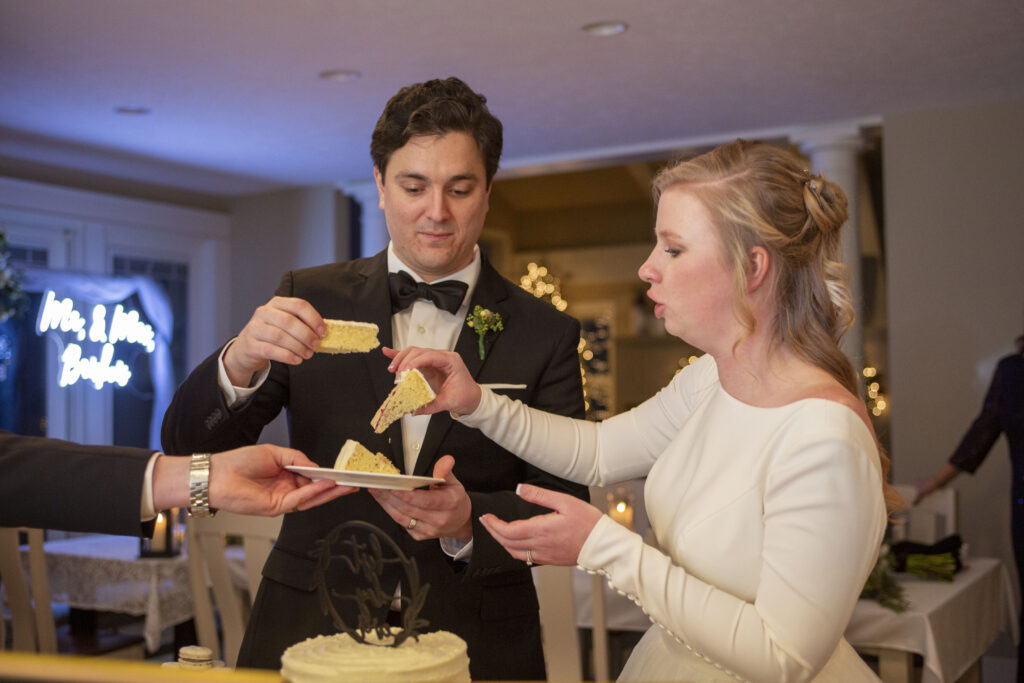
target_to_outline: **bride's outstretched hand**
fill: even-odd
[[[481,395],[480,386],[474,381],[460,356],[454,352],[414,347],[408,347],[400,351],[383,346],[383,354],[390,359],[389,371],[397,373],[407,369],[416,368],[421,372],[436,394],[436,399],[414,412],[418,415],[448,411],[456,415],[465,415],[473,412],[479,406]]]
[[[602,515],[601,511],[588,503],[570,495],[522,483],[516,490],[521,499],[552,509],[550,513],[538,515],[530,518],[506,522],[489,513],[480,517],[481,523],[502,546],[515,558],[537,564],[562,565],[575,565],[585,541]]]

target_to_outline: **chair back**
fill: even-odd
[[[241,515],[221,511],[214,517],[204,518],[188,517],[186,524],[189,570],[195,613],[196,632],[199,644],[210,648],[212,652],[229,666],[234,667],[249,616],[251,605],[260,582],[262,568],[280,531],[282,517],[265,517]],[[228,536],[242,538],[241,554],[235,553],[236,546],[227,546],[226,540]],[[218,637],[214,609],[219,613],[223,639],[223,649]]]
[[[932,544],[958,531],[957,491],[949,486],[932,492],[910,507],[896,515],[897,522],[892,526],[892,541],[897,542],[907,540],[927,544]],[[893,486],[908,503],[912,503],[916,494],[914,487],[906,484]]]
[[[131,633],[73,633],[69,624],[63,624],[58,628],[54,616],[44,544],[44,530],[24,528],[0,528],[0,579],[5,585],[12,616],[12,650],[50,654],[69,654],[134,659],[142,659],[145,655],[143,635]],[[19,532],[25,533],[28,540],[28,572],[26,576],[18,539]]]
[[[583,680],[572,578],[573,566],[534,566],[532,572],[539,602],[543,647],[548,681],[578,682]]]
[[[0,580],[4,584],[9,608],[11,612],[12,650],[52,654],[57,652],[57,636],[51,604],[48,577],[43,546],[44,535],[42,529],[33,529],[0,527]],[[19,532],[27,533],[29,549],[28,575],[26,575],[19,545]],[[0,650],[5,645],[0,622]]]

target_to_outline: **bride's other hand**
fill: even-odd
[[[506,522],[489,513],[480,517],[481,523],[488,531],[514,558],[538,564],[561,565],[576,565],[583,544],[603,514],[599,509],[570,495],[522,483],[516,490],[521,499],[552,509],[550,513],[538,515],[530,518]]]
[[[431,414],[448,410],[456,416],[469,414],[476,410],[480,402],[481,392],[480,386],[474,381],[460,356],[454,352],[414,347],[409,347],[399,351],[384,346],[383,352],[391,361],[388,370],[397,373],[407,369],[416,368],[422,373],[437,396],[434,400],[416,411],[416,415]]]

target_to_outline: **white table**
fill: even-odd
[[[44,546],[52,600],[74,608],[131,614],[144,617],[144,635],[147,648],[151,653],[159,648],[163,629],[191,620],[194,615],[186,555],[164,558],[139,558],[139,541],[138,537],[95,535],[46,542]],[[23,559],[27,564],[27,548],[23,548]]]
[[[921,654],[924,664],[921,683],[953,683],[973,669],[1004,628],[1017,640],[1017,621],[1008,572],[998,559],[970,558],[964,570],[956,575],[953,582],[929,581],[909,575],[896,575],[910,606],[901,614],[868,600],[859,600],[845,634],[846,638],[856,649],[879,649],[883,681],[911,680],[913,654]]]
[[[869,600],[859,600],[844,637],[857,649],[879,651],[882,679],[888,683],[910,680],[914,654],[920,654],[925,662],[922,683],[954,683],[972,669],[1004,629],[1017,639],[1017,621],[1009,575],[999,559],[972,558],[951,583],[925,580],[908,575],[896,575],[911,605],[905,612],[897,613]],[[637,605],[610,587],[602,579],[606,628],[615,631],[646,631],[651,622]],[[595,584],[591,575],[576,569],[572,575],[578,626],[592,628],[592,590]]]

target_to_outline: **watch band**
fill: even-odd
[[[209,481],[211,465],[211,455],[207,453],[192,454],[189,473],[189,506],[188,511],[189,515],[197,517],[212,517],[216,512],[209,507]]]

